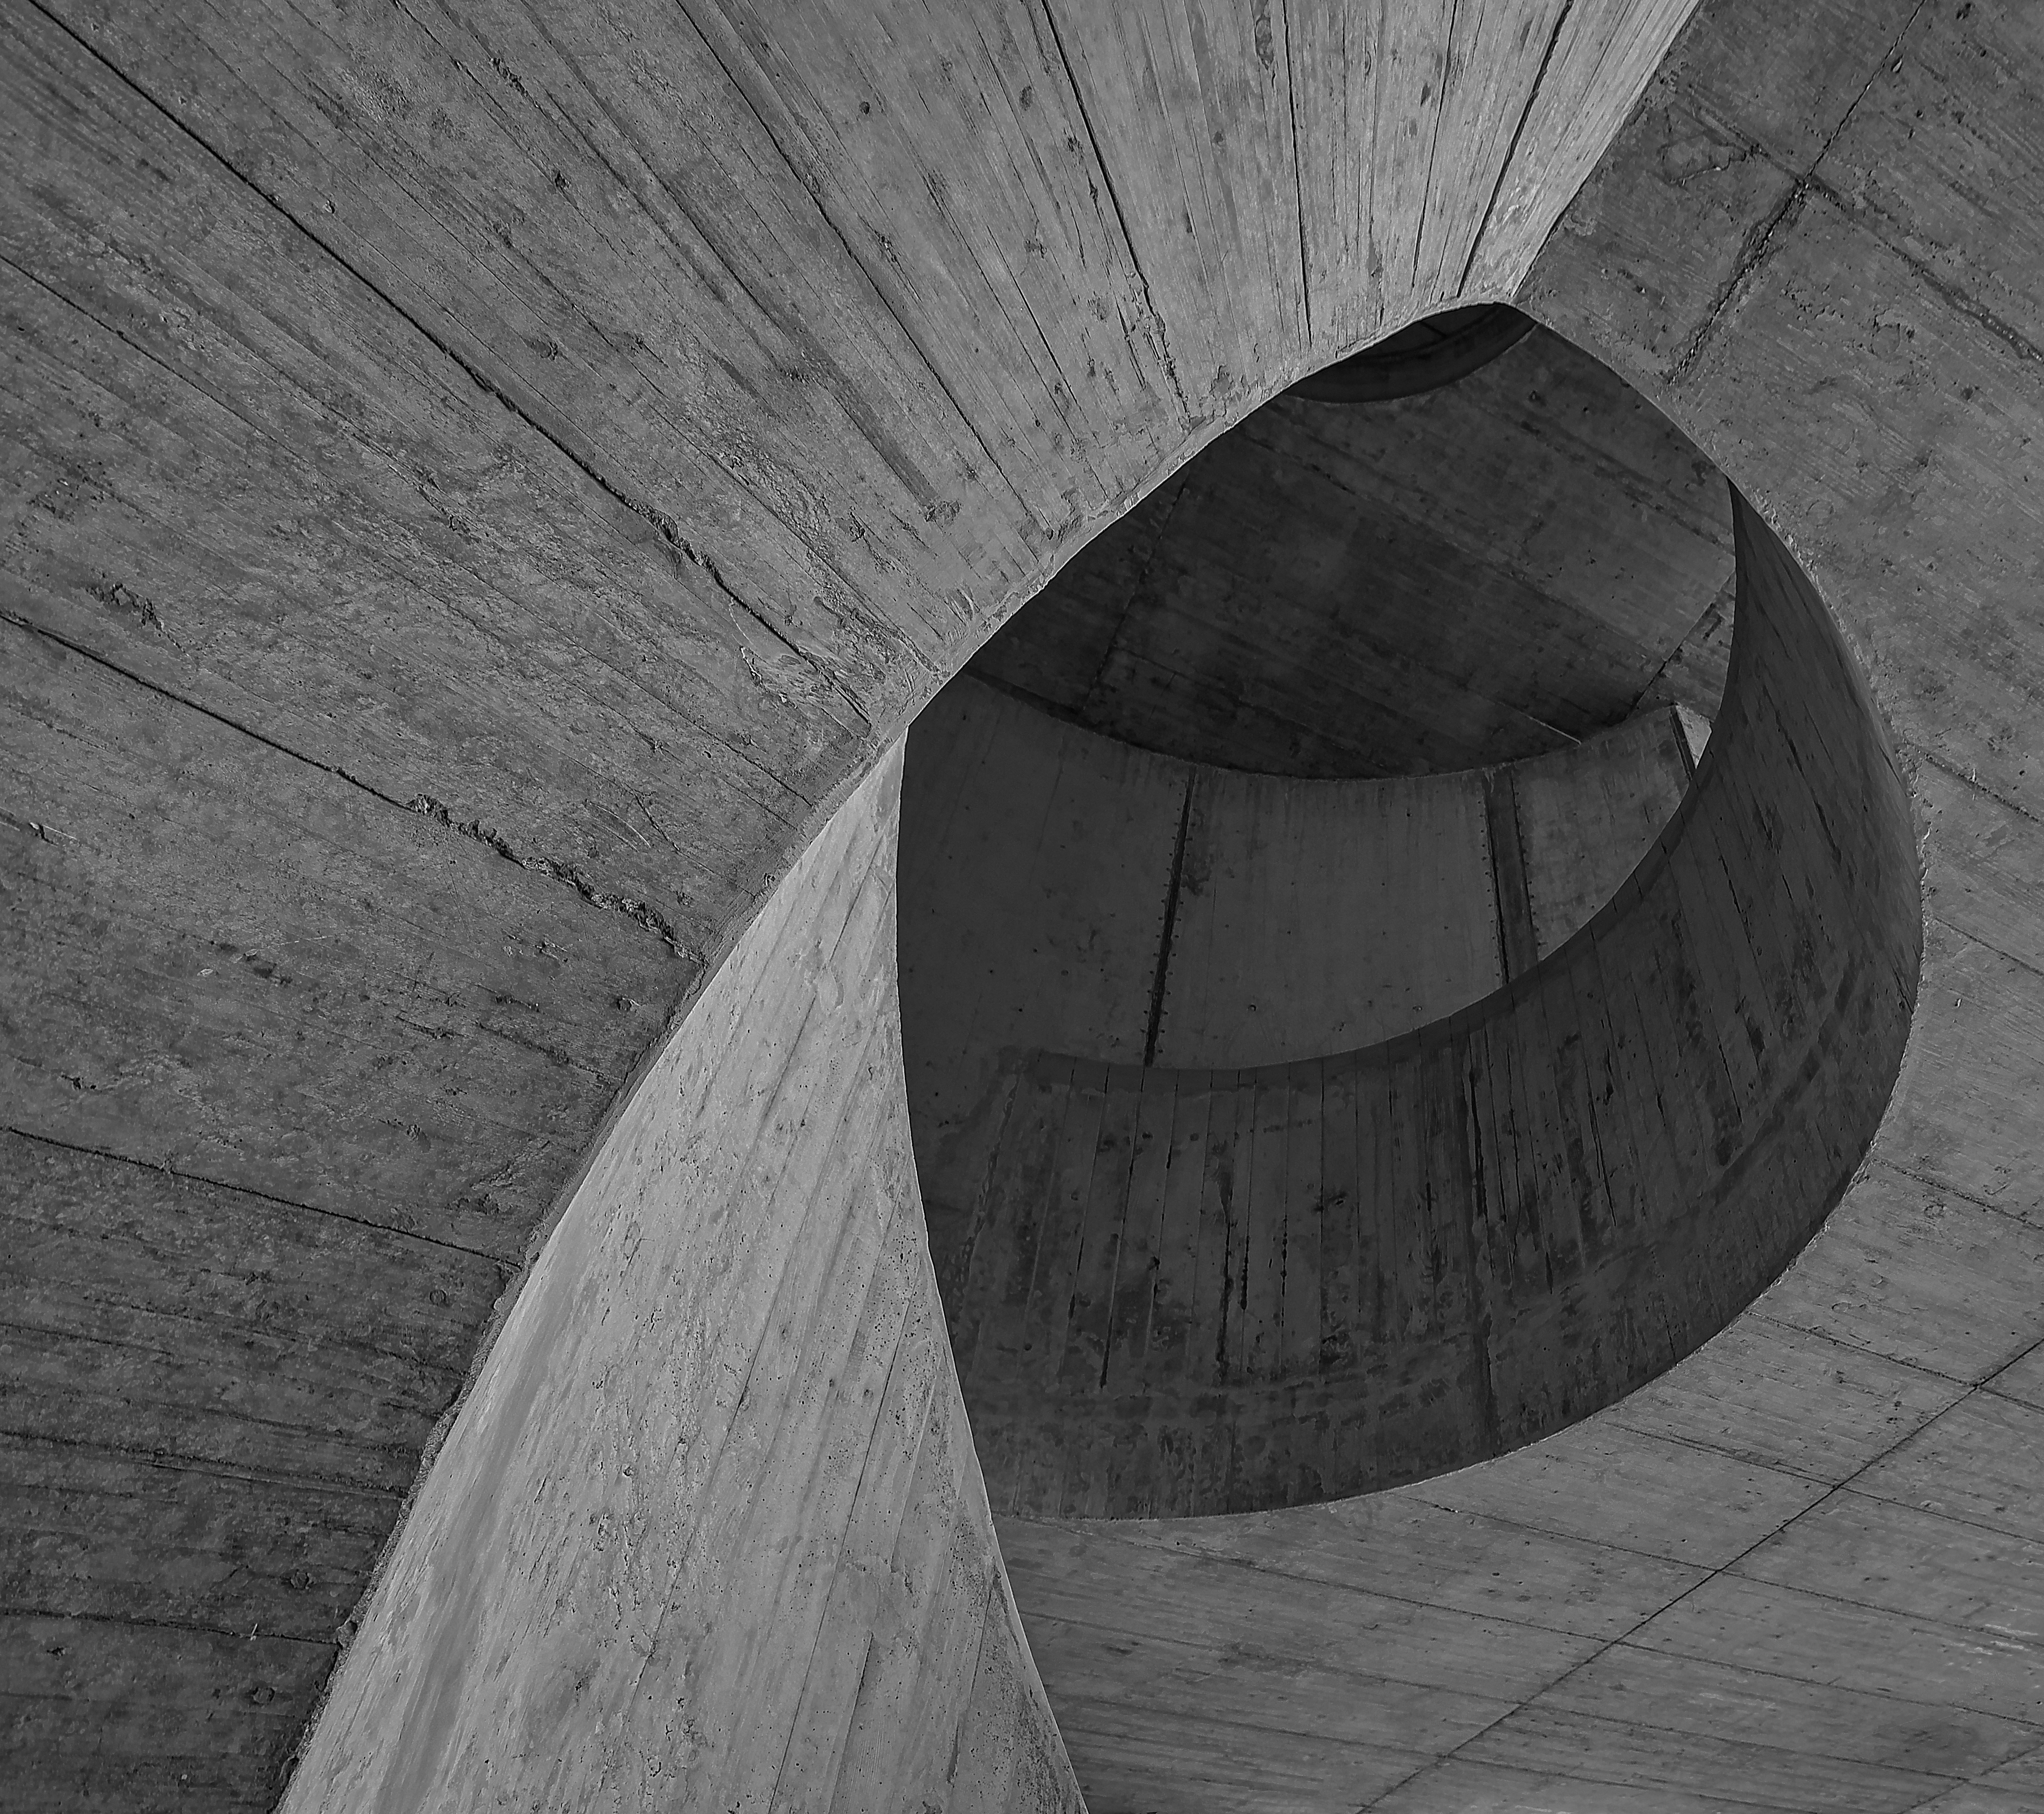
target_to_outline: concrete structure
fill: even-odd
[[[1060,721],[976,681],[968,671],[916,720],[905,769],[900,938],[908,1092],[920,1178],[939,1278],[960,1262],[1017,1064],[1046,1054],[1111,1065],[1208,1070],[1281,1064],[1382,1043],[1477,1003],[1559,947],[1616,893],[1678,807],[1692,765],[1672,712],[1665,707],[1571,750],[1491,770],[1381,781],[1293,780],[1158,757]]]
[[[8,351],[0,572],[6,804],[4,1785],[23,1808],[645,1806],[1539,1808],[2023,1811],[2044,1801],[2041,1073],[2044,1073],[2044,636],[2034,608],[2043,388],[2036,21],[2016,6],[1557,0],[1521,7],[967,3],[128,12],[60,2],[10,11],[0,67],[0,278]],[[1758,684],[1825,830],[1770,872],[1891,1018],[1847,1051],[1863,1129],[1820,1118],[1850,1183],[1781,1279],[1666,1375],[1517,1453],[1380,1494],[1208,1518],[989,1517],[916,1209],[889,945],[894,744],[917,708],[1088,537],[1291,381],[1439,306],[1509,298],[1637,385],[1738,485],[1775,592],[1815,589]],[[1872,966],[1900,949],[1893,856],[1906,838],[1921,872],[1921,979],[1909,1014]],[[1814,672],[1854,714],[1783,731]],[[1730,942],[1716,982],[1752,1003]]]

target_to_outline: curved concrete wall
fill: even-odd
[[[1022,1636],[993,1534],[928,1257],[902,1103],[892,945],[897,757],[880,765],[797,862],[624,1104],[563,1213],[431,1469],[284,1804],[306,1812],[638,1805],[869,1809],[928,1805],[1043,1814],[1082,1808]]]
[[[1573,749],[1493,770],[1381,781],[1304,780],[1183,763],[1071,726],[963,676],[931,704],[911,733],[903,785],[901,962],[905,1041],[918,1164],[940,1276],[951,1291],[1020,1054],[1047,1052],[1108,1063],[1224,1068],[1289,1061],[1382,1041],[1475,1002],[1562,943],[1616,890],[1677,807],[1691,770],[1673,715],[1664,708]]]
[[[1693,790],[1616,898],[1547,961],[1475,1007],[1366,1051],[1277,1068],[1201,1072],[1014,1054],[953,1308],[954,1345],[996,1506],[1005,1512],[1128,1516],[1246,1510],[1332,1498],[1440,1474],[1531,1443],[1651,1379],[1729,1321],[1790,1260],[1845,1189],[1885,1107],[1914,1005],[1921,934],[1909,805],[1867,696],[1817,595],[1769,530],[1736,502],[1740,620],[1723,712]]]

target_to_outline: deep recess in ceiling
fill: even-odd
[[[1312,375],[1293,387],[1291,394],[1316,401],[1353,403],[1379,402],[1420,395],[1467,376],[1502,355],[1535,326],[1530,317],[1505,305],[1475,305],[1433,314]]]
[[[1282,395],[1221,438],[1084,550],[973,659],[969,671],[1060,716],[1148,750],[1231,767],[1300,776],[1368,777],[1454,770],[1557,750],[1664,700],[1712,718],[1722,692],[1731,627],[1731,558],[1723,480],[1708,459],[1619,378],[1558,336],[1536,327],[1477,371],[1427,393],[1381,403],[1342,404]]]

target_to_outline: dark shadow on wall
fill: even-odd
[[[1168,1069],[1027,1051],[1009,1054],[986,1171],[949,1283],[952,1340],[993,1504],[1001,1511],[1133,1517],[1243,1510],[1334,1498],[1433,1475],[1516,1448],[1613,1402],[1691,1352],[1753,1300],[1815,1231],[1850,1180],[1892,1091],[1914,1005],[1922,930],[1908,800],[1870,699],[1813,586],[1752,508],[1735,496],[1738,631],[1717,730],[1687,797],[1617,895],[1559,949],[1474,1006],[1385,1044],[1301,1062],[1233,1071]]]

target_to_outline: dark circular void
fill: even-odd
[[[1013,1050],[971,1238],[944,1275],[960,1378],[995,1508],[1047,1515],[1162,1516],[1256,1509],[1353,1494],[1445,1472],[1527,1444],[1622,1397],[1694,1349],[1746,1307],[1814,1233],[1850,1180],[1889,1098],[1915,1001],[1921,923],[1910,808],[1871,700],[1816,591],[1754,510],[1734,495],[1737,625],[1724,700],[1708,751],[1681,806],[1614,899],[1538,966],[1472,1007],[1384,1045],[1279,1067],[1196,1073]]]
[[[1505,305],[1477,305],[1439,313],[1404,328],[1369,348],[1307,378],[1292,387],[1293,394],[1315,401],[1353,404],[1383,401],[1417,395],[1466,377],[1498,357],[1530,332],[1535,324],[1520,312]]]

